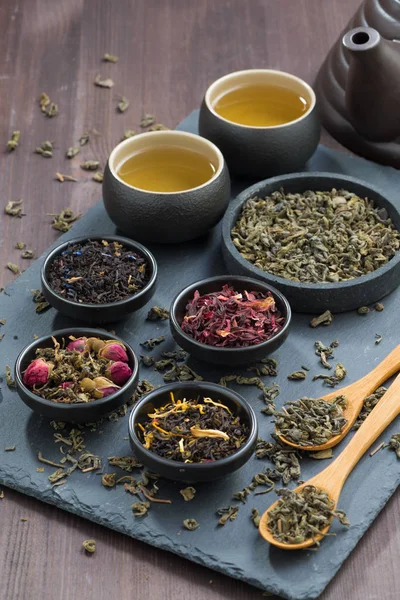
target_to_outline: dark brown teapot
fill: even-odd
[[[373,160],[400,168],[400,0],[364,0],[347,27],[329,53],[320,69],[316,83],[316,90],[322,121],[327,130],[344,145],[353,151]]]

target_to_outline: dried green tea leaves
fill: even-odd
[[[101,75],[97,75],[94,81],[94,84],[99,87],[106,88],[112,88],[114,85],[114,83],[112,79],[110,78],[102,79]]]
[[[125,96],[121,96],[121,98],[117,106],[117,108],[118,112],[123,113],[126,111],[129,106],[129,101]]]
[[[7,269],[9,269],[13,274],[18,275],[21,273],[21,270],[19,266],[13,263],[9,262],[7,262],[6,265]]]
[[[85,131],[82,136],[81,135],[78,141],[79,141],[79,145],[82,146],[83,146],[89,143],[90,139],[90,133],[89,131]]]
[[[140,123],[140,127],[142,128],[146,128],[154,124],[156,120],[156,117],[150,114],[145,114],[142,118]]]
[[[368,307],[367,306],[363,306],[359,308],[358,307],[357,314],[363,316],[367,315],[370,311]]]
[[[321,325],[326,326],[330,325],[333,321],[333,317],[332,313],[328,310],[327,310],[319,316],[312,319],[310,323],[310,326],[314,328],[319,326]]]
[[[135,517],[141,517],[147,514],[148,511],[150,507],[150,502],[146,501],[139,501],[133,504],[132,505],[132,510]]]
[[[130,138],[131,137],[132,137],[137,134],[136,133],[135,130],[126,129],[124,133],[122,139],[121,137],[121,141],[125,141],[125,140]]]
[[[224,526],[229,520],[232,521],[236,520],[237,515],[239,510],[239,506],[235,505],[237,506],[230,506],[221,508],[216,511],[216,514],[220,517],[218,521],[218,525]]]
[[[35,254],[33,250],[26,250],[21,253],[21,258],[24,259],[31,259],[35,258]]]
[[[114,55],[107,53],[105,53],[103,57],[103,61],[106,62],[117,63],[118,61],[118,57]]]
[[[400,460],[400,433],[398,433],[393,435],[390,439],[388,444],[385,445],[389,447],[389,449],[395,452],[398,459],[399,458]]]
[[[160,123],[158,123],[154,125],[147,131],[159,131],[170,130],[170,128],[169,128],[164,125]]]
[[[386,392],[387,388],[381,385],[376,391],[365,398],[363,402],[363,406],[353,426],[353,430],[357,430],[362,424],[369,415]]]
[[[140,343],[140,345],[149,351],[154,349],[156,345],[158,345],[165,341],[165,336],[161,336],[154,338],[150,338],[142,343]]]
[[[14,452],[16,450],[16,446],[7,446],[9,447],[5,447],[4,450],[6,452]]]
[[[57,172],[56,175],[56,179],[62,183],[65,181],[77,182],[78,180],[72,176],[64,174]]]
[[[85,551],[91,554],[95,552],[96,550],[96,544],[94,540],[92,539],[87,539],[89,540],[85,540],[82,544],[82,548],[83,547]]]
[[[80,165],[81,169],[88,171],[96,171],[99,167],[99,161],[95,160],[89,160],[87,161],[86,161]]]
[[[382,303],[378,302],[377,304],[376,302],[374,309],[376,310],[374,311],[382,312],[384,309],[384,305]]]
[[[196,530],[199,526],[199,523],[194,519],[188,518],[190,519],[187,519],[183,520],[183,525],[187,530],[192,531]]]
[[[50,308],[50,304],[47,302],[42,293],[40,290],[30,290],[33,295],[33,301],[36,305],[36,313],[40,313],[43,312],[49,308]]]
[[[112,488],[115,486],[116,482],[116,473],[106,473],[102,475],[102,477],[101,481],[103,486],[106,487]]]
[[[194,487],[190,486],[180,490],[180,494],[181,494],[185,501],[190,501],[194,499],[196,493],[196,489]]]
[[[134,457],[130,456],[115,456],[111,457],[107,457],[110,465],[119,467],[119,468],[128,472],[132,472],[134,468],[135,469],[142,468],[144,465],[137,461]]]
[[[287,378],[290,380],[302,380],[306,379],[307,374],[306,372],[302,370],[298,370],[288,375]]]
[[[170,315],[168,309],[157,306],[152,306],[148,312],[146,319],[151,321],[158,320],[164,320],[169,319]]]
[[[102,183],[104,178],[104,174],[103,171],[97,171],[92,178],[95,181],[99,183]]]
[[[25,249],[26,245],[24,242],[20,241],[16,243],[15,248],[19,250],[21,250]]]
[[[51,158],[53,155],[52,150],[53,152],[53,144],[51,141],[47,140],[44,142],[39,146],[35,148],[35,153],[42,155],[42,156],[47,158]]]
[[[322,374],[317,375],[313,377],[313,381],[320,379],[322,379],[327,386],[334,387],[337,385],[343,380],[347,373],[346,369],[342,363],[337,363],[337,364],[334,370],[334,374],[330,376]]]
[[[73,147],[69,147],[66,153],[66,158],[71,159],[77,155],[80,151],[80,147],[78,146],[71,146]]]
[[[319,546],[316,536],[323,535],[333,535],[328,533],[321,533],[325,528],[330,526],[332,517],[336,517],[342,525],[349,526],[349,522],[344,512],[339,510],[335,510],[335,502],[323,491],[311,485],[307,485],[298,492],[285,489],[277,490],[277,494],[281,497],[276,506],[268,512],[268,527],[275,539],[283,544],[299,544],[311,538]]]
[[[290,481],[299,479],[301,475],[301,469],[299,459],[301,455],[297,449],[281,443],[276,434],[271,434],[275,442],[269,442],[260,438],[257,441],[255,453],[256,459],[262,459],[267,458],[273,463],[274,468],[268,468],[266,471],[267,476],[272,480],[276,482],[282,480],[283,484],[287,485]]]
[[[63,210],[58,214],[49,214],[49,216],[53,216],[52,228],[62,232],[67,232],[72,226],[73,222],[80,218],[81,214],[76,214],[70,209],[68,208]]]
[[[252,197],[244,203],[238,219],[231,233],[232,241],[241,255],[259,269],[296,282],[313,283],[347,281],[372,272],[388,262],[400,249],[400,234],[393,225],[385,208],[375,207],[372,200],[360,197],[346,190],[314,191],[286,195],[283,189],[264,198]]]
[[[41,110],[44,114],[50,118],[56,116],[58,113],[58,105],[50,100],[50,98],[44,91],[40,96],[39,101],[39,105]]]
[[[377,333],[375,335],[375,345],[379,345],[381,342],[383,338],[383,336]]]
[[[17,147],[19,143],[20,137],[20,131],[16,130],[12,133],[11,138],[7,143],[7,150],[10,152],[14,151]]]
[[[22,206],[23,204],[23,200],[21,199],[17,201],[9,201],[6,205],[5,209],[5,213],[11,216],[15,216],[20,218],[26,215],[22,212],[23,208]]]
[[[326,443],[333,437],[340,434],[347,423],[347,419],[344,417],[343,410],[346,406],[347,402],[345,396],[339,395],[330,402],[321,398],[317,399],[303,397],[296,401],[292,401],[285,404],[281,412],[275,412],[275,422],[277,433],[296,445],[303,446],[318,446]]]
[[[320,357],[320,362],[324,368],[328,369],[332,369],[332,365],[326,360],[329,359],[334,358],[334,350],[339,344],[338,340],[334,340],[329,346],[324,345],[321,341],[317,341],[314,343],[315,349],[315,354]]]

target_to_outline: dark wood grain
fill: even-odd
[[[13,154],[0,151],[1,200],[4,206],[8,200],[24,199],[27,216],[19,220],[3,215],[0,221],[0,266],[10,260],[24,267],[14,246],[21,239],[39,254],[57,238],[48,215],[69,206],[80,213],[99,200],[102,188],[78,166],[83,159],[98,158],[102,165],[126,128],[137,128],[143,111],[155,113],[159,121],[172,127],[198,105],[208,84],[226,72],[251,67],[268,67],[289,71],[312,83],[324,56],[358,5],[358,0],[126,0],[104,1],[4,0],[0,5],[0,139],[4,147],[13,129],[21,129],[21,144]],[[68,600],[121,598],[244,600],[262,597],[260,591],[7,489],[0,503],[0,600]],[[353,600],[398,599],[400,572],[396,564],[400,548],[400,534],[395,526],[400,509],[400,497],[393,497],[320,600]],[[96,128],[100,133],[72,162],[64,159],[65,151],[88,128]],[[59,104],[59,117],[48,119],[39,111],[38,98],[44,90]],[[54,158],[46,160],[32,151],[45,139],[55,140]],[[116,86],[111,90],[97,88],[92,84],[97,73],[114,78]],[[86,537],[97,540],[97,554],[87,557],[80,547]],[[127,96],[132,104],[123,116],[116,112],[117,94]],[[56,171],[75,175],[80,182],[62,184],[54,179]],[[121,57],[116,65],[100,62],[105,51]],[[14,278],[1,266],[0,282],[3,286]],[[324,132],[323,142],[337,148],[341,147]]]

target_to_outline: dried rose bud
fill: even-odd
[[[68,382],[64,382],[59,386],[63,389],[66,389],[74,385],[74,383],[70,381]]]
[[[53,363],[47,362],[40,358],[32,361],[24,372],[23,375],[23,383],[28,387],[32,388],[36,385],[44,385],[48,381],[50,373],[54,367]]]
[[[124,362],[120,361],[117,361],[110,364],[106,371],[106,375],[116,384],[121,386],[121,385],[125,384],[132,374],[131,368]]]
[[[74,350],[80,352],[84,352],[86,347],[87,339],[86,337],[82,337],[76,339],[69,342],[66,348],[67,350],[72,351]]]
[[[93,380],[89,378],[84,378],[80,381],[80,385],[81,389],[85,392],[89,392],[91,391],[95,388],[95,384]]]
[[[121,361],[127,364],[128,360],[128,356],[126,352],[125,347],[119,342],[113,340],[105,345],[97,354],[101,357],[113,361]]]
[[[95,352],[99,352],[105,345],[105,341],[98,338],[92,337],[91,337],[87,339],[86,346],[89,351],[92,350]]]
[[[104,377],[96,377],[93,381],[95,385],[95,389],[93,391],[93,395],[97,398],[102,398],[113,394],[120,389],[117,385],[110,380]]]

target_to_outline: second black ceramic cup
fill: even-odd
[[[291,74],[279,71],[264,69],[255,69],[231,73],[215,81],[206,91],[200,111],[199,124],[200,135],[212,141],[222,152],[227,163],[231,176],[255,179],[262,179],[281,174],[300,170],[317,148],[320,136],[320,123],[316,107],[316,99],[314,91],[306,82]],[[229,92],[247,86],[271,86],[287,88],[303,99],[307,105],[307,110],[297,119],[273,126],[253,126],[238,124],[219,115],[215,107],[220,98]]]

